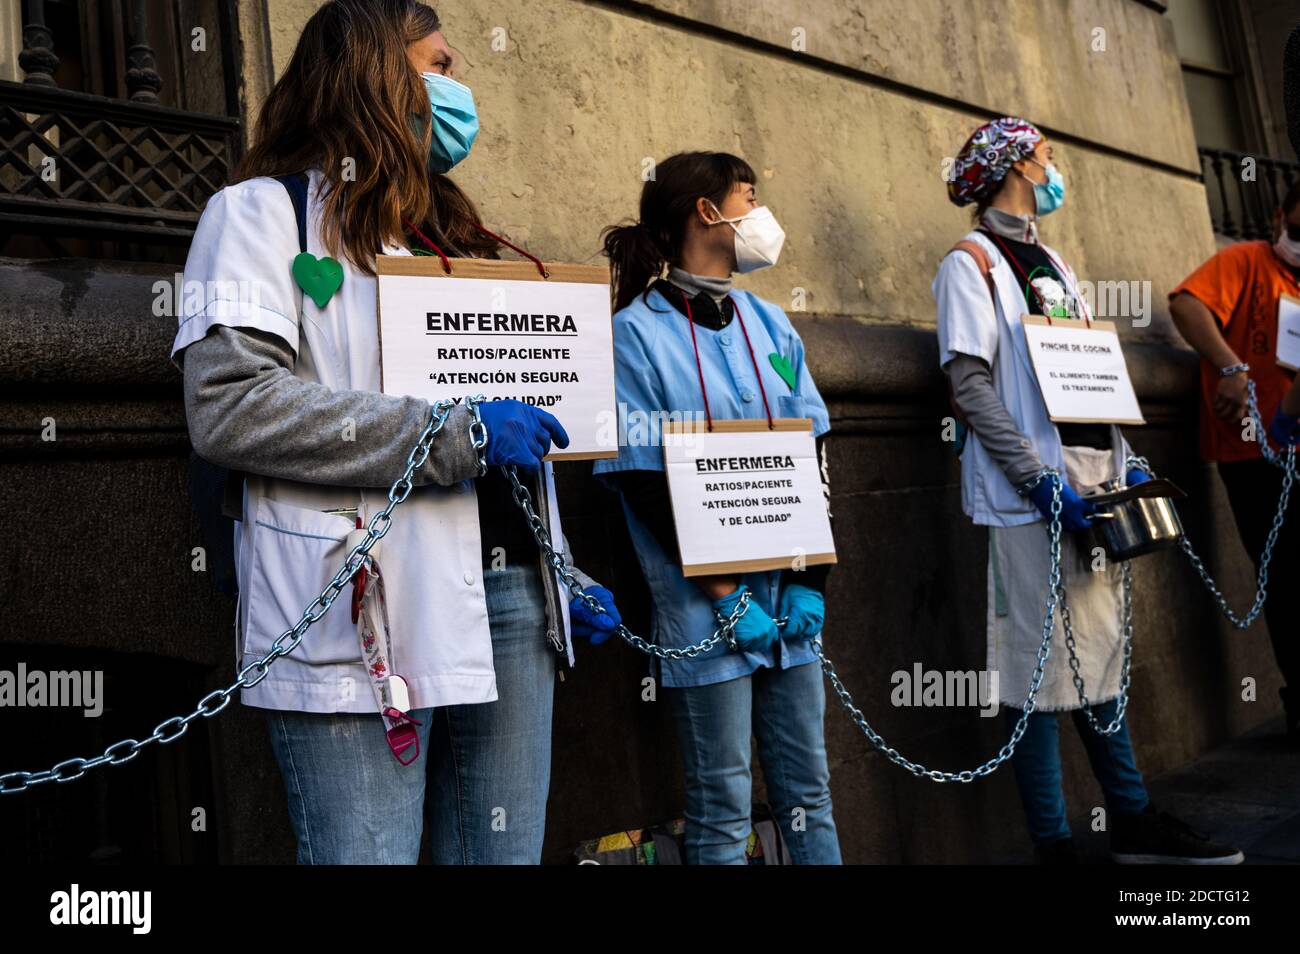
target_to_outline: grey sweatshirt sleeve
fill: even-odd
[[[357,390],[337,390],[293,375],[294,355],[288,344],[274,335],[253,329],[214,325],[205,337],[187,346],[181,353],[186,414],[192,443],[198,453],[212,463],[249,473],[326,485],[377,488],[389,487],[404,471],[409,453],[430,418],[430,404],[422,399]],[[414,485],[448,485],[477,476],[477,455],[469,440],[470,412],[462,405],[451,410],[442,431],[431,441],[429,457],[413,477]]]
[[[574,564],[572,553],[567,537],[561,528],[560,538],[561,550],[564,556],[565,561],[577,581],[584,590],[592,586],[600,585],[597,581]],[[567,600],[567,590],[564,594]]]
[[[952,385],[953,400],[981,444],[1016,487],[1037,476],[1042,467],[1041,459],[1029,440],[1020,430],[996,392],[989,366],[983,359],[958,353],[944,368]]]

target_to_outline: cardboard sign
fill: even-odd
[[[450,275],[436,256],[379,256],[377,263],[381,389],[388,394],[416,396],[431,402],[481,393],[489,400],[511,398],[545,409],[559,419],[570,439],[569,448],[549,453],[547,460],[610,458],[618,455],[609,272],[605,266],[547,263],[550,279],[544,279],[532,262],[452,258]]]
[[[667,422],[663,428],[664,458],[683,571],[686,576],[751,572],[837,562],[810,419],[776,419],[771,430],[766,420],[716,420],[710,433],[703,422]]]
[[[1283,367],[1293,371],[1300,370],[1300,299],[1290,295],[1284,294],[1279,297],[1276,362]]]
[[[1025,315],[1022,319],[1031,360],[1051,421],[1063,423],[1094,423],[1145,424],[1127,369],[1117,332],[1112,322],[1092,320],[1090,324],[1077,320]]]

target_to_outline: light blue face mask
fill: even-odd
[[[1047,183],[1032,183],[1035,197],[1036,211],[1039,216],[1044,216],[1058,209],[1063,204],[1065,193],[1065,186],[1063,177],[1053,164],[1049,163],[1043,167],[1047,177]],[[1031,159],[1037,164],[1042,165]]]
[[[479,123],[475,104],[469,87],[441,74],[421,73],[429,97],[433,120],[428,167],[433,172],[446,173],[468,155],[479,130]]]

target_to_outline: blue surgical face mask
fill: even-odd
[[[446,173],[468,155],[479,130],[479,123],[475,104],[469,87],[441,74],[425,72],[421,74],[430,102],[433,122],[428,167],[432,172]]]
[[[1058,209],[1063,204],[1065,193],[1065,186],[1063,177],[1053,164],[1049,163],[1043,166],[1034,159],[1029,160],[1043,167],[1047,177],[1047,183],[1032,183],[1035,197],[1036,211],[1039,216],[1044,216]]]

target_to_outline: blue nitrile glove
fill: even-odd
[[[825,610],[823,594],[809,587],[797,584],[793,584],[784,588],[781,595],[778,615],[788,617],[783,631],[784,635],[789,637],[810,638],[819,634],[824,624]]]
[[[558,420],[548,412],[512,399],[503,399],[483,402],[478,405],[481,417],[486,427],[488,439],[485,451],[485,461],[490,466],[514,465],[525,471],[535,471],[549,450],[552,440],[560,449],[568,446],[569,438]]]
[[[571,600],[570,608],[571,631],[573,636],[588,638],[593,645],[597,645],[607,640],[622,622],[621,617],[615,605],[613,595],[607,588],[594,584],[583,591],[597,600],[605,611],[602,615],[594,613],[581,598],[576,596]]]
[[[773,645],[779,638],[780,632],[771,616],[752,598],[752,594],[747,610],[734,627],[733,636],[740,649],[747,651],[761,652]],[[747,591],[747,585],[741,584],[734,592],[715,601],[713,605],[715,610],[725,618],[729,618],[736,608],[743,593]]]
[[[1295,445],[1300,437],[1300,417],[1287,415],[1279,408],[1269,425],[1268,432],[1274,442],[1284,448],[1290,446]]]
[[[1091,515],[1095,510],[1095,504],[1084,500],[1068,483],[1061,481],[1061,512],[1060,516],[1062,529],[1068,531],[1082,530],[1092,525]],[[1028,495],[1050,524],[1053,493],[1052,488],[1053,482],[1051,478],[1043,478]]]
[[[1126,486],[1133,487],[1152,479],[1151,475],[1137,467],[1128,469],[1125,479]]]

